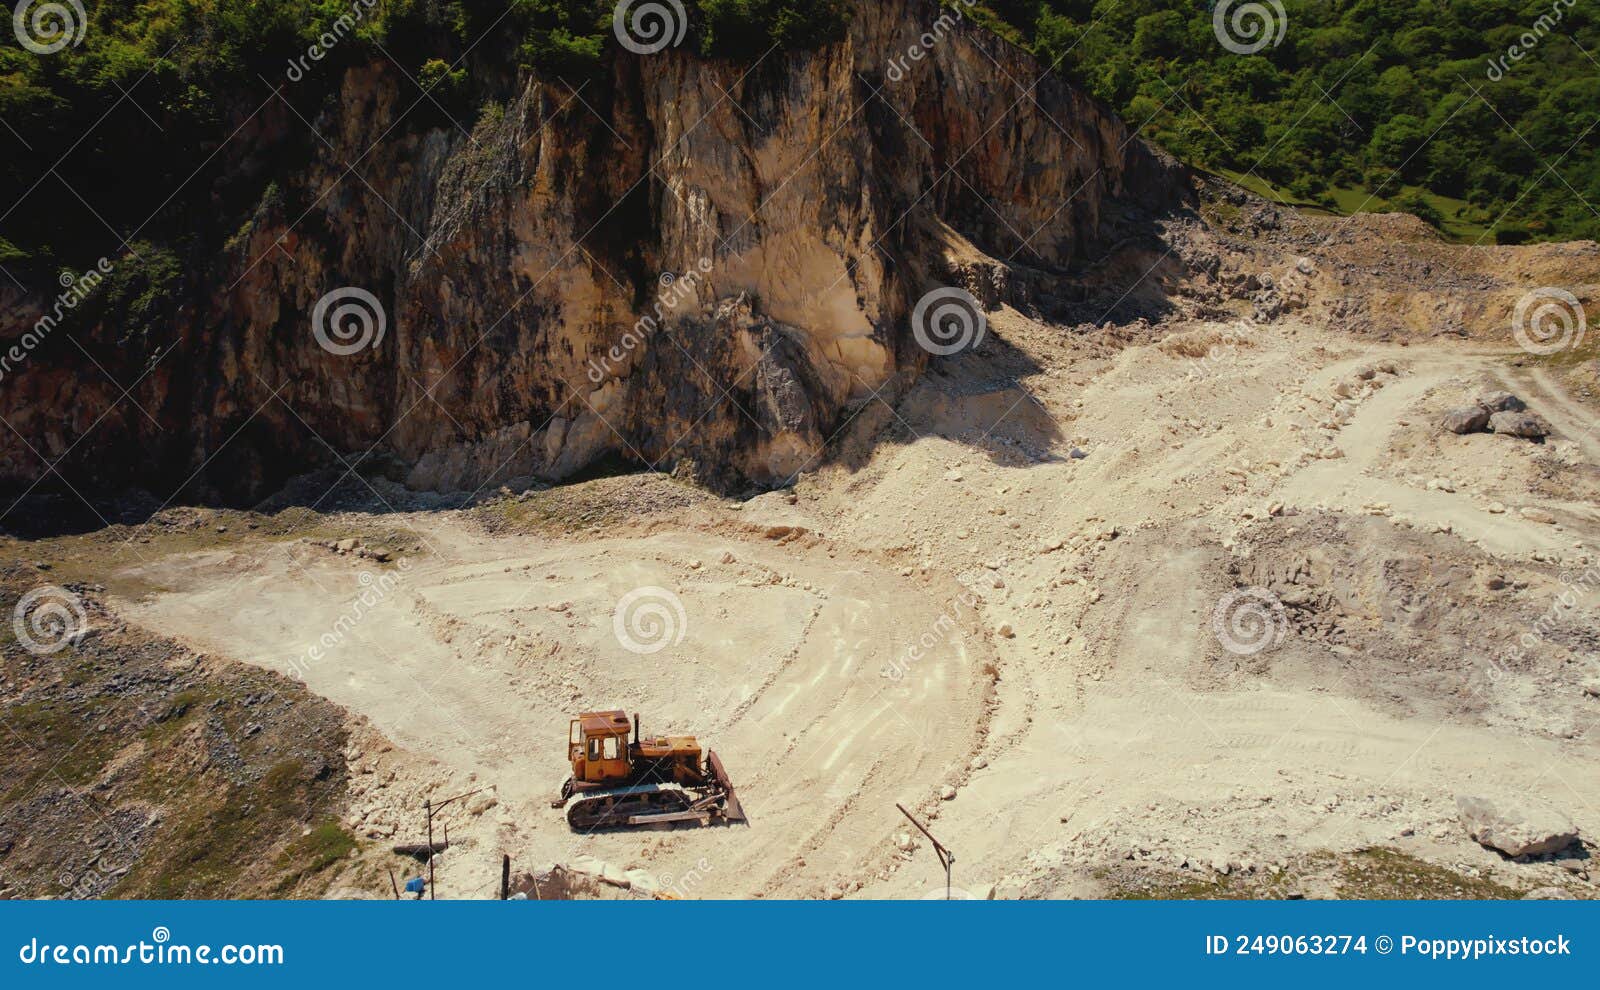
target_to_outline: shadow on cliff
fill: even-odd
[[[979,347],[949,357],[934,357],[896,400],[887,395],[855,413],[849,427],[827,450],[826,462],[855,472],[866,467],[880,446],[912,443],[932,435],[967,446],[999,465],[1015,467],[1049,463],[1072,455],[1060,421],[1026,384],[1044,369],[993,325],[1000,302],[1008,305],[1063,339],[1092,333],[1124,340],[1144,335],[1150,326],[1193,311],[1188,291],[1191,276],[1169,231],[1157,219],[1137,212],[1121,220],[1122,239],[1080,269],[1070,273],[1030,269],[1014,263],[999,266],[1004,276],[995,280],[993,259],[946,274],[952,282],[963,283],[990,309],[990,326]]]

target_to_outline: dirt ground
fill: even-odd
[[[106,583],[122,616],[199,649],[284,673],[360,717],[346,824],[374,846],[419,839],[423,798],[486,787],[447,813],[453,847],[437,860],[441,896],[492,897],[503,852],[521,869],[591,857],[645,873],[678,897],[920,897],[943,893],[943,873],[894,805],[920,811],[957,857],[956,886],[1001,896],[1325,896],[1375,890],[1436,894],[1478,882],[1504,897],[1547,886],[1594,897],[1586,851],[1557,862],[1514,863],[1473,843],[1456,819],[1457,794],[1517,795],[1565,813],[1588,841],[1600,834],[1600,691],[1596,614],[1600,601],[1600,433],[1592,393],[1595,360],[1533,361],[1507,345],[1352,334],[1306,319],[1190,321],[1113,349],[1005,309],[990,315],[990,343],[935,367],[900,403],[868,402],[828,462],[785,491],[741,502],[694,491],[665,476],[632,476],[501,498],[473,509],[386,513],[381,525],[407,535],[403,552],[308,538],[166,555],[123,565]],[[745,826],[575,836],[548,802],[565,776],[564,741],[571,713],[614,706],[641,713],[646,731],[694,732],[724,757],[752,820]],[[1492,388],[1512,391],[1555,428],[1547,442],[1440,430],[1442,412]],[[1409,864],[1395,888],[1374,882],[1374,848]],[[645,609],[618,629],[619,602]],[[352,877],[338,894],[376,897]],[[1430,888],[1429,868],[1455,879]]]

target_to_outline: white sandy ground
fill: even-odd
[[[492,896],[502,850],[521,868],[585,854],[650,872],[686,896],[924,896],[943,882],[926,842],[903,854],[897,801],[934,816],[935,833],[958,853],[957,885],[998,884],[1002,895],[1081,896],[1102,892],[1101,871],[1134,860],[1233,868],[1380,845],[1499,877],[1545,877],[1557,867],[1508,864],[1473,844],[1454,821],[1456,793],[1522,794],[1564,811],[1588,837],[1600,835],[1600,699],[1584,696],[1573,675],[1482,677],[1486,657],[1465,657],[1430,680],[1383,681],[1385,667],[1358,665],[1384,626],[1370,616],[1354,646],[1309,641],[1292,631],[1281,647],[1243,660],[1220,649],[1211,613],[1262,531],[1292,541],[1320,508],[1352,522],[1366,553],[1425,534],[1432,566],[1584,568],[1600,535],[1600,447],[1591,414],[1547,372],[1513,366],[1507,354],[1446,344],[1383,348],[1294,325],[1249,330],[1243,343],[1192,361],[1233,330],[1211,325],[1096,361],[1074,353],[1061,334],[1003,311],[991,329],[1008,347],[947,363],[893,410],[876,402],[845,446],[846,462],[803,477],[793,504],[778,493],[746,503],[716,502],[558,538],[488,536],[460,514],[402,516],[428,543],[390,595],[318,663],[304,664],[305,649],[352,608],[364,562],[300,542],[248,558],[226,551],[141,567],[143,580],[171,591],[119,605],[131,618],[207,650],[304,677],[311,689],[363,716],[398,749],[363,744],[349,819],[367,833],[415,839],[422,795],[493,784],[498,805],[452,813],[453,850],[440,859],[442,895]],[[750,826],[575,837],[547,801],[562,778],[568,714],[612,705],[642,712],[646,731],[695,732],[725,758],[752,818]],[[1440,435],[1437,412],[1489,386],[1510,387],[1558,429],[1544,447],[1501,437]],[[616,601],[643,585],[670,588],[684,605],[683,639],[647,656],[623,650],[612,630]],[[800,538],[768,539],[771,523],[804,526]],[[1545,509],[1557,523],[1531,522],[1519,509]],[[1593,622],[1594,600],[1571,621]]]

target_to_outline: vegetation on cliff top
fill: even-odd
[[[1118,109],[1141,133],[1190,163],[1265,181],[1278,195],[1342,212],[1398,207],[1472,242],[1491,233],[1501,241],[1600,238],[1600,25],[1592,7],[1561,0],[1281,0],[1282,19],[1269,7],[1268,35],[1282,39],[1253,54],[1236,54],[1220,43],[1211,4],[1176,0],[983,0],[1003,30]]]
[[[79,267],[123,252],[125,243],[143,237],[171,243],[215,227],[219,214],[236,225],[258,203],[265,175],[234,173],[209,159],[278,89],[307,121],[314,120],[343,69],[372,60],[392,60],[409,78],[410,124],[445,124],[444,115],[471,122],[490,85],[520,64],[579,86],[596,74],[613,42],[613,3],[589,0],[110,0],[91,4],[77,43],[41,54],[15,44],[7,28],[0,63],[0,184],[14,191],[0,207],[0,260]],[[808,48],[840,37],[848,22],[851,0],[689,0],[694,25],[684,43],[712,57],[753,57],[773,46]],[[254,167],[274,165],[269,155]]]
[[[1119,110],[1141,132],[1192,163],[1241,178],[1259,191],[1341,212],[1394,207],[1414,212],[1460,238],[1510,241],[1600,236],[1600,133],[1589,118],[1600,103],[1600,31],[1590,10],[1561,0],[1285,0],[1282,39],[1252,55],[1235,54],[1219,43],[1210,6],[1191,0],[982,0],[975,17],[1034,51]],[[0,175],[14,194],[0,219],[0,261],[81,266],[139,240],[179,246],[222,221],[234,227],[258,205],[267,169],[292,166],[309,133],[257,152],[248,169],[209,159],[277,87],[306,120],[315,120],[341,70],[371,60],[393,60],[408,76],[418,105],[411,124],[473,119],[485,94],[519,64],[579,84],[598,78],[611,51],[613,2],[586,0],[105,0],[91,6],[80,43],[49,54],[0,47]],[[691,23],[684,44],[713,57],[752,59],[773,46],[805,49],[841,36],[855,0],[685,0]],[[1513,43],[1526,52],[1519,60],[1503,58]]]

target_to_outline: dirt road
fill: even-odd
[[[1600,749],[1583,645],[1598,602],[1585,597],[1513,664],[1499,660],[1561,593],[1560,576],[1587,568],[1599,530],[1600,453],[1581,402],[1550,372],[1511,367],[1505,354],[1455,345],[1404,348],[1340,338],[1301,324],[1263,328],[1219,351],[1203,345],[1236,333],[1218,324],[1186,329],[1208,357],[1196,363],[1171,338],[1089,362],[1055,331],[1005,311],[993,320],[1012,357],[968,353],[919,385],[892,414],[908,438],[802,478],[792,502],[777,493],[744,504],[706,499],[691,508],[567,534],[493,535],[466,513],[405,516],[428,545],[368,615],[341,622],[365,587],[394,571],[301,542],[244,561],[226,552],[147,565],[138,576],[167,591],[119,606],[140,622],[242,660],[304,677],[311,689],[363,715],[402,751],[379,758],[349,817],[374,835],[406,826],[429,785],[493,783],[499,804],[452,826],[465,843],[453,867],[460,894],[487,895],[500,849],[524,863],[589,855],[670,878],[695,877],[685,896],[924,896],[942,879],[925,843],[906,835],[893,803],[917,805],[959,855],[957,884],[1037,896],[1100,895],[1128,870],[1210,878],[1264,872],[1309,856],[1382,846],[1526,885],[1566,876],[1555,866],[1507,864],[1470,841],[1454,819],[1458,793],[1523,794],[1557,807],[1590,836],[1600,834]],[[564,775],[562,745],[570,712],[612,705],[642,712],[648,730],[695,731],[724,755],[753,818],[749,827],[573,837],[545,801]],[[1550,443],[1440,433],[1438,413],[1488,387],[1511,387],[1557,427]],[[1230,645],[1215,614],[1246,587],[1266,589],[1262,642]],[[639,629],[617,629],[619,602],[660,606]],[[330,630],[341,630],[317,661],[306,652]]]

